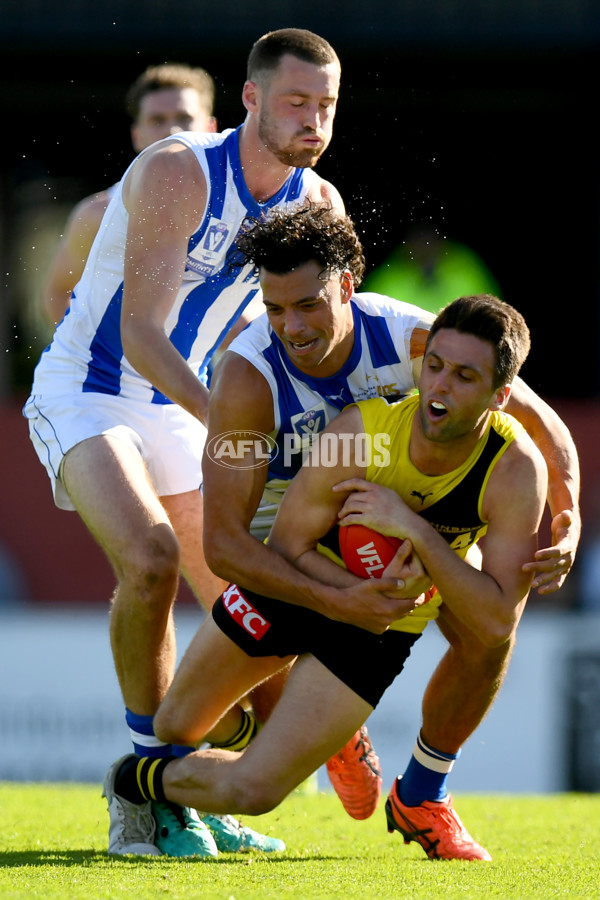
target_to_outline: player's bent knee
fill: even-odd
[[[135,588],[141,599],[151,600],[157,592],[160,596],[166,589],[172,590],[176,587],[179,577],[180,553],[178,541],[172,529],[168,525],[160,524],[153,527],[150,535],[126,552],[123,559],[116,564],[116,573],[120,582],[127,582]]]
[[[488,665],[501,664],[510,658],[515,642],[516,635],[514,630],[500,629],[494,632],[490,632],[486,639],[475,651],[472,647],[472,655],[480,657],[483,663]]]
[[[198,743],[197,739],[186,729],[185,722],[175,707],[165,707],[162,705],[155,715],[153,721],[154,732],[157,738],[166,743],[175,744],[185,746],[190,745],[192,746]]]
[[[269,812],[279,805],[286,796],[286,792],[280,789],[266,773],[263,776],[249,777],[245,774],[241,777],[234,779],[232,795],[235,799],[236,808],[240,814],[251,815],[260,815]]]
[[[509,632],[504,631],[494,640],[484,640],[468,630],[459,632],[455,630],[450,632],[443,631],[452,649],[453,653],[462,655],[466,660],[476,660],[491,661],[495,659],[503,659],[510,655],[516,640],[516,627]]]

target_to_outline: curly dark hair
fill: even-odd
[[[363,248],[351,219],[335,211],[329,205],[312,204],[293,209],[273,210],[265,218],[245,220],[243,232],[237,238],[236,245],[244,263],[253,263],[257,271],[263,268],[275,274],[285,274],[310,261],[316,261],[322,268],[322,272],[340,274],[347,270],[351,272],[355,285],[359,285],[364,274],[365,264]]]

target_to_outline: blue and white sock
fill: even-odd
[[[172,755],[178,758],[182,758],[188,755],[196,750],[197,748],[193,746],[172,745]]]
[[[154,732],[152,715],[139,715],[126,708],[126,722],[129,728],[135,754],[145,757],[160,758],[172,755],[172,745],[164,743],[155,736]]]
[[[427,745],[419,734],[415,745],[412,757],[402,778],[397,779],[397,793],[403,803],[408,806],[419,806],[425,801],[443,801],[447,795],[446,781],[455,761],[460,754],[460,750],[455,754],[447,754]]]

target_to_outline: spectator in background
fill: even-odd
[[[217,122],[213,115],[215,91],[213,78],[203,68],[192,68],[184,64],[167,63],[147,68],[130,87],[126,95],[126,109],[131,118],[131,139],[134,150],[138,153],[158,140],[181,131],[217,132]],[[43,312],[52,326],[59,322],[70,304],[71,294],[82,275],[92,244],[115,188],[112,186],[98,193],[86,197],[75,206],[67,221],[64,233],[52,262],[43,291],[42,300]]]
[[[474,251],[462,244],[446,239],[435,226],[429,223],[422,223],[411,226],[406,235],[406,240],[399,245],[386,260],[364,280],[363,289],[415,304],[421,308],[437,314],[450,298],[483,292],[501,296],[501,292],[494,277]]]

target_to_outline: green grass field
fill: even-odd
[[[393,898],[519,898],[600,898],[600,795],[498,796],[459,796],[455,805],[470,831],[493,854],[493,863],[430,862],[416,843],[405,847],[399,834],[387,835],[383,803],[370,820],[357,823],[346,816],[335,794],[293,795],[271,814],[247,821],[255,827],[285,839],[289,850],[274,856],[256,854],[222,855],[216,860],[197,861],[162,858],[116,858],[106,855],[108,816],[98,785],[32,785],[0,783],[1,834],[0,839],[0,896],[14,898],[109,898],[187,900],[274,900],[278,898]]]

